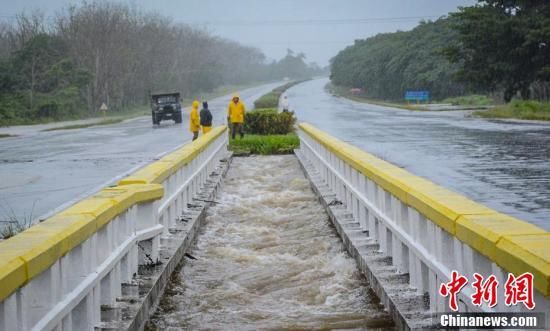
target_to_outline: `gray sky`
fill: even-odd
[[[285,55],[287,48],[306,54],[308,61],[315,61],[322,65],[328,64],[329,59],[346,46],[352,44],[355,39],[361,39],[383,32],[392,32],[398,30],[408,30],[414,27],[421,18],[433,19],[456,10],[458,6],[466,6],[474,4],[476,0],[182,0],[126,0],[121,2],[132,4],[145,11],[153,11],[172,18],[176,21],[184,22],[206,29],[214,34],[238,41],[244,44],[259,47],[270,59],[278,59]],[[37,9],[44,10],[48,16],[70,4],[77,4],[81,1],[57,0],[30,0],[4,1],[0,7],[0,19],[7,19],[17,13]]]

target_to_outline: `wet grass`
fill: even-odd
[[[16,135],[6,134],[4,134],[0,133],[0,138],[3,138],[16,137]]]
[[[528,101],[521,101],[517,100],[505,105],[496,107],[486,111],[479,111],[472,113],[476,116],[484,118],[507,119],[539,120],[546,121],[550,121],[550,103],[546,102]]]
[[[296,81],[293,81],[285,84],[274,89],[266,94],[265,94],[258,99],[254,101],[254,105],[256,109],[269,108],[278,108],[279,100],[280,96],[288,89],[307,80],[300,80]]]
[[[265,95],[264,95],[255,101],[254,104],[256,109],[267,108],[277,108],[278,106],[279,99],[280,95],[273,93],[275,92],[271,92]]]
[[[0,127],[6,127],[24,125],[46,124],[67,121],[84,120],[89,119],[100,118],[103,116],[99,111],[87,113],[87,112],[80,113],[75,111],[73,115],[67,115],[60,118],[45,117],[37,118],[18,118],[6,120],[7,119],[0,119]],[[182,107],[186,107],[190,105],[195,98],[203,100],[209,100],[215,98],[237,91],[265,84],[267,82],[252,82],[254,83],[236,85],[236,84],[220,86],[208,92],[201,92],[194,98],[185,98],[182,102]],[[147,103],[146,105],[136,105],[130,106],[114,111],[108,111],[106,117],[109,118],[122,118],[127,119],[145,116],[150,116],[151,112],[150,107]]]
[[[286,135],[246,135],[242,140],[238,137],[234,139],[230,139],[229,148],[236,156],[240,156],[253,154],[260,155],[271,155],[292,154],[294,149],[299,148],[299,138],[294,134],[288,134]]]
[[[473,94],[475,95],[471,95],[449,98],[447,98],[442,101],[442,103],[449,103],[453,105],[479,106],[485,106],[492,105],[495,103],[492,99],[487,96],[483,95],[477,95]]]
[[[73,115],[69,115],[58,118],[47,117],[35,118],[21,118],[6,120],[0,120],[0,127],[6,127],[24,125],[28,125],[47,124],[68,121],[84,120],[101,118],[104,116],[100,112],[88,113],[79,113],[75,112]],[[133,118],[151,114],[149,106],[138,105],[136,106],[131,106],[117,111],[107,112],[106,118]]]
[[[82,124],[67,125],[65,126],[51,128],[43,130],[41,131],[53,131],[64,130],[79,129],[91,127],[95,126],[99,126],[115,124],[119,123],[129,118],[125,117],[122,117],[124,118],[110,118],[97,122]]]
[[[2,240],[8,239],[27,229],[32,225],[32,221],[28,220],[23,223],[19,223],[18,221],[13,221],[5,222],[4,221],[5,225],[0,225],[0,239],[4,239]]]
[[[423,109],[415,106],[403,103],[392,102],[379,100],[368,98],[365,96],[356,94],[352,94],[347,87],[337,86],[330,83],[325,87],[329,92],[337,96],[343,97],[357,102],[372,104],[382,106],[402,109],[416,111],[422,111]]]
[[[6,202],[2,202],[0,205],[0,211],[2,211],[2,215],[0,215],[0,240],[5,240],[14,236],[19,233],[24,231],[33,225],[33,215],[35,204],[33,203],[30,213],[21,216],[17,216],[14,211],[12,207]]]

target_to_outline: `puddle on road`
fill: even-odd
[[[235,158],[225,181],[225,186],[218,200],[223,203],[210,208],[196,245],[189,253],[198,260],[187,259],[182,269],[174,274],[158,309],[152,317],[147,329],[226,329],[237,330],[260,329],[348,329],[393,330],[393,323],[347,253],[313,193],[294,156],[269,156],[263,157]]]

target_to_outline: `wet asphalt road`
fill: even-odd
[[[497,210],[526,220],[550,231],[550,124],[510,123],[465,117],[466,113],[461,111],[445,112],[416,112],[361,103],[333,96],[324,89],[328,79],[318,79],[295,86],[287,92],[291,105],[291,109],[296,111],[299,121],[309,122],[339,138],[419,175]]]
[[[190,141],[191,135],[188,129],[189,109],[184,110],[183,125],[176,125],[171,121],[162,122],[159,127],[153,127],[150,116],[140,118],[113,125],[92,127],[83,129],[43,132],[30,129],[27,133],[17,137],[0,139],[0,221],[16,219],[20,222],[43,215],[68,202],[81,198],[111,181],[113,178],[152,161],[162,153],[169,151],[182,144]],[[282,83],[272,83],[241,91],[241,97],[250,109],[253,105],[253,101]],[[213,114],[215,126],[225,122],[227,105],[230,95],[208,101]]]

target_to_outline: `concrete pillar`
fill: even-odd
[[[21,322],[22,321],[21,316],[22,312],[18,309],[17,294],[19,290],[7,297],[4,301],[0,303],[0,330],[13,330],[17,331],[22,329]]]

